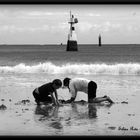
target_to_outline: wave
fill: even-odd
[[[19,64],[15,66],[0,66],[0,73],[39,73],[56,74],[82,74],[87,75],[92,74],[96,75],[99,74],[116,75],[140,75],[140,65],[139,63],[135,63],[119,64],[104,64],[106,63],[100,64],[69,64],[69,63],[62,65],[56,65],[50,62],[45,62],[47,63],[40,63],[36,65],[31,65],[33,66],[26,65],[23,63]]]

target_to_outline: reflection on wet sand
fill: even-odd
[[[98,117],[97,116],[97,109],[95,104],[80,104],[74,103],[72,104],[71,105],[72,109],[72,113],[75,114],[75,117],[73,118],[78,119],[86,119],[91,118],[89,119],[94,118]]]
[[[45,123],[47,121],[51,122],[47,125],[56,129],[60,129],[64,127],[62,126],[61,122],[61,118],[58,117],[58,113],[59,107],[50,105],[38,105],[35,110],[35,115],[41,115],[39,119],[37,120],[40,122]]]
[[[77,103],[65,104],[60,107],[49,105],[44,105],[36,106],[34,116],[35,114],[35,122],[41,124],[41,127],[45,125],[46,128],[47,126],[47,129],[53,128],[55,130],[61,130],[61,132],[63,132],[63,128],[66,127],[71,127],[80,126],[81,124],[85,125],[90,124],[90,121],[93,120],[95,120],[92,122],[96,122],[98,117],[97,113],[99,109],[103,107],[108,108],[112,105],[106,104],[108,105],[98,104],[93,104],[83,103],[75,102]]]
[[[92,118],[96,118],[97,116],[97,109],[95,104],[89,104],[88,107],[88,115],[90,119]]]
[[[57,107],[56,107],[49,105],[37,105],[35,110],[35,114],[38,115],[43,115],[43,117],[52,117],[55,113],[56,115],[55,110],[57,110]]]

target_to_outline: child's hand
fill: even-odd
[[[58,106],[63,106],[63,104],[59,103]]]
[[[65,103],[71,103],[71,100],[66,100]]]
[[[61,104],[58,100],[57,103],[58,106],[63,106],[62,103]]]

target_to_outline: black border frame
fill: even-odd
[[[140,4],[140,1],[138,0],[0,0],[0,4]]]
[[[31,5],[36,4],[122,4],[120,5],[125,4],[125,5],[128,4],[140,4],[140,0],[0,0],[0,5],[5,4],[3,5],[8,4],[33,4]],[[105,138],[110,139],[114,139],[114,138],[118,139],[122,138],[124,139],[126,138],[127,140],[132,138],[133,139],[138,138],[139,140],[140,136],[140,135],[138,136],[117,136],[119,135],[113,136],[99,136],[101,135],[95,136],[70,136],[72,135],[64,136],[33,136],[35,135],[28,136],[22,135],[24,136],[20,136],[10,135],[12,136],[6,135],[2,135],[4,136],[0,136],[0,139],[6,139],[4,138],[9,139],[9,138],[12,139],[28,139],[26,138],[33,139],[52,139],[50,138],[54,139],[57,138],[55,139],[60,139],[64,140],[68,138],[73,139],[73,138],[82,139],[93,139],[91,140],[98,138],[96,139],[100,138],[107,139]]]

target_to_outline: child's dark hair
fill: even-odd
[[[65,79],[64,77],[63,84],[64,86],[68,86],[69,84],[69,82],[71,79],[67,77]]]
[[[55,79],[55,81],[54,79],[52,83],[56,85],[57,86],[61,87],[62,85],[62,83],[60,79]]]

